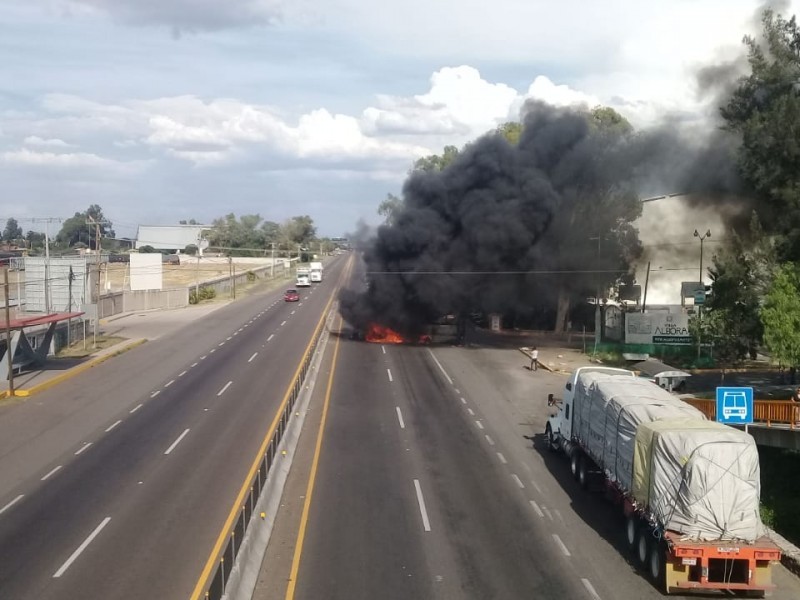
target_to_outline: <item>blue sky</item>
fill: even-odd
[[[339,235],[352,230],[358,218],[377,224],[376,207],[388,192],[398,193],[411,162],[450,143],[459,146],[507,120],[516,118],[523,100],[533,97],[557,104],[611,104],[640,127],[652,126],[667,115],[679,113],[695,124],[704,124],[714,108],[697,95],[693,77],[698,67],[741,55],[741,36],[751,31],[757,2],[702,0],[588,2],[536,0],[439,0],[383,0],[380,4],[358,0],[225,0],[4,0],[0,5],[0,219],[16,217],[24,229],[37,228],[31,217],[67,217],[97,202],[122,236],[134,236],[136,224],[168,224],[192,217],[204,222],[231,212],[282,221],[296,214],[311,214],[321,235]]]

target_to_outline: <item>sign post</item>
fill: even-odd
[[[748,430],[748,425],[753,422],[754,410],[754,396],[752,387],[716,387],[716,421],[724,424],[735,425],[744,425],[746,433]]]

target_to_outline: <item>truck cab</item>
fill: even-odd
[[[556,399],[552,393],[548,397],[548,405],[557,409],[549,417],[545,432],[550,446],[553,450],[560,448],[569,454],[569,445],[572,438],[572,430],[574,414],[574,399],[577,386],[586,384],[582,375],[590,373],[596,373],[602,375],[619,375],[637,377],[633,371],[620,368],[593,366],[579,368],[571,375],[566,383],[562,398]]]

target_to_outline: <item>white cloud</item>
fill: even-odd
[[[38,136],[28,136],[23,141],[23,145],[41,148],[58,148],[63,149],[74,148],[75,146],[57,138],[53,138],[45,139]]]
[[[94,173],[109,173],[117,175],[132,174],[143,169],[147,165],[142,161],[121,162],[102,157],[92,153],[57,153],[41,151],[34,151],[25,148],[14,151],[10,151],[0,154],[0,162],[12,166],[56,168],[84,168],[92,170],[100,169]]]

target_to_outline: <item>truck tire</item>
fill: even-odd
[[[652,535],[652,531],[648,524],[643,522],[639,529],[636,552],[636,560],[638,565],[643,568],[646,568],[650,554],[650,549],[652,545],[652,541],[655,541]]]
[[[640,519],[633,513],[632,513],[626,517],[625,526],[625,540],[626,546],[631,554],[635,552],[638,540],[638,532],[640,525]]]
[[[573,476],[576,481],[578,480],[579,476],[579,469],[581,461],[582,452],[578,448],[574,448],[570,455],[570,469]]]
[[[587,491],[590,487],[591,477],[591,460],[587,455],[583,454],[580,457],[578,468],[578,481],[581,488]]]
[[[666,547],[664,543],[652,538],[649,551],[648,565],[648,575],[659,591],[666,592],[665,571]]]

